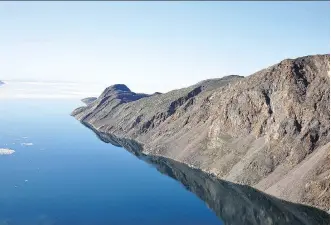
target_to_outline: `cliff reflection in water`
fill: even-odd
[[[330,224],[329,214],[319,209],[289,202],[271,196],[245,185],[241,185],[226,181],[220,180],[199,170],[191,168],[184,164],[162,157],[148,156],[141,153],[142,146],[138,143],[134,141],[126,139],[121,139],[109,134],[99,132],[85,124],[89,128],[94,131],[99,138],[103,141],[124,148],[146,162],[152,164],[159,172],[175,179],[185,186],[186,189],[193,193],[205,202],[211,210],[213,210],[225,225],[269,225],[273,224],[286,225],[325,225]]]

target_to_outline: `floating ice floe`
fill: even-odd
[[[22,146],[32,146],[34,144],[32,143],[21,143]]]
[[[0,148],[0,155],[10,155],[14,153],[15,151],[15,150],[4,148]]]

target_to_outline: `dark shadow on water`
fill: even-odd
[[[159,172],[168,176],[178,181],[188,190],[193,193],[206,203],[210,209],[214,211],[217,216],[222,220],[225,225],[305,225],[326,225],[330,224],[330,218],[328,213],[322,210],[304,205],[288,202],[269,195],[255,189],[246,185],[242,185],[222,180],[196,169],[191,168],[186,165],[167,158],[145,155],[141,153],[142,145],[135,141],[127,139],[117,138],[116,136],[104,133],[100,133],[88,125],[84,124],[96,134],[101,141],[124,148],[142,160],[154,166]]]

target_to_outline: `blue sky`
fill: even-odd
[[[133,91],[142,92],[166,91],[186,86],[207,79],[231,74],[248,75],[278,62],[286,58],[293,58],[311,54],[322,54],[329,53],[330,45],[330,13],[329,2],[65,2],[0,2],[0,80],[23,79],[86,82],[99,83],[106,86],[116,83],[126,83]]]

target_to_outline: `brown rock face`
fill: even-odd
[[[90,105],[75,110],[72,115],[100,131],[112,134],[120,138],[129,138],[140,142],[144,147],[143,153],[153,155],[161,155],[190,165],[213,174],[222,179],[237,183],[250,185],[265,192],[290,201],[312,205],[324,209],[329,208],[329,168],[330,92],[329,83],[330,55],[315,55],[294,59],[288,59],[245,78],[238,76],[229,76],[224,78],[204,81],[190,87],[173,91],[163,94],[146,95],[133,93],[128,88],[112,86]]]

